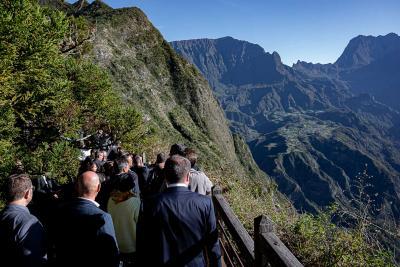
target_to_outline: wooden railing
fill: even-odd
[[[220,234],[219,236],[224,260],[226,266],[253,266],[257,267],[266,266],[283,266],[298,267],[303,266],[298,260],[276,235],[274,231],[273,223],[266,215],[262,215],[254,219],[254,240],[248,233],[235,214],[226,200],[223,196],[219,186],[214,187],[212,196]]]

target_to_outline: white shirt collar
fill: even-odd
[[[176,187],[188,187],[188,185],[184,183],[173,183],[171,184],[167,184],[167,188]]]
[[[97,208],[98,206],[99,208],[100,204],[93,200],[87,198],[81,197],[77,197],[80,199],[88,200],[89,201],[96,205]]]

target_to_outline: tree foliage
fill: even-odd
[[[63,180],[75,174],[78,161],[78,149],[62,138],[77,138],[81,134],[93,134],[100,130],[113,137],[113,141],[122,141],[132,148],[139,146],[147,132],[141,116],[133,107],[125,104],[119,95],[115,92],[106,72],[81,56],[91,47],[84,42],[90,40],[91,26],[84,18],[67,17],[64,13],[39,6],[38,2],[31,0],[6,0],[0,2],[0,111],[2,115],[0,119],[0,175],[5,178],[11,171],[16,160],[22,160],[27,172],[34,174],[51,172],[54,177]]]

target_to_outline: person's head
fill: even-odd
[[[12,173],[17,174],[23,174],[25,173],[24,166],[21,160],[16,160],[15,163],[14,167],[12,171]]]
[[[76,183],[76,187],[77,191],[79,197],[83,197],[94,200],[100,190],[100,180],[98,176],[95,172],[89,171],[87,171],[78,176]]]
[[[112,161],[118,158],[118,152],[116,147],[113,147],[108,153],[108,160]]]
[[[114,162],[112,161],[106,161],[104,165],[103,164],[104,172],[105,176],[108,177],[112,177],[110,176],[114,175]]]
[[[182,144],[173,144],[170,149],[170,154],[169,154],[170,156],[177,155],[184,156],[185,154],[184,152],[186,148],[186,146]]]
[[[97,172],[98,168],[97,164],[93,162],[93,163],[89,165],[88,170],[88,171]]]
[[[91,159],[95,159],[96,151],[93,149],[91,149],[90,152],[90,157]]]
[[[99,151],[96,151],[96,155],[95,156],[97,160],[104,161],[105,157],[105,151],[101,150],[97,150]]]
[[[135,182],[133,177],[129,175],[121,175],[114,181],[113,185],[115,190],[122,192],[128,192],[133,191],[133,190],[135,186]]]
[[[161,152],[163,153],[159,153],[157,156],[157,158],[155,164],[161,169],[163,169],[165,165],[166,158],[167,158],[165,154],[166,153]]]
[[[32,200],[33,192],[32,182],[30,178],[27,174],[16,174],[9,176],[7,180],[6,195],[6,199],[8,203],[15,203],[20,204],[25,206],[28,205],[31,200]]]
[[[130,168],[129,163],[127,157],[120,157],[115,161],[114,165],[116,173],[117,174],[123,173],[127,173],[128,172]]]
[[[127,154],[123,156],[127,161],[129,166],[129,168],[132,168],[134,165],[134,160],[133,160],[135,155],[130,153]]]
[[[117,203],[124,201],[129,198],[135,195],[133,191],[135,184],[133,177],[129,175],[122,175],[117,178],[116,179],[113,184],[114,188],[110,195],[111,199]]]
[[[190,161],[192,169],[194,167],[197,161],[198,156],[197,155],[196,151],[190,148],[186,148],[188,149],[185,149],[185,157]]]
[[[135,167],[142,167],[144,166],[142,157],[139,155],[135,155],[133,159],[133,163]]]
[[[189,172],[191,168],[191,166],[189,160],[184,157],[178,155],[174,155],[172,156],[166,160],[165,164],[164,171],[166,178],[167,183],[169,184],[178,183],[182,183],[189,184]]]
[[[80,167],[79,174],[80,174],[87,171],[91,171],[96,172],[97,170],[97,166],[95,162],[89,157],[86,157],[84,161],[82,162]]]

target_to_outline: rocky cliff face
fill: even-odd
[[[378,218],[378,209],[385,207],[385,212],[400,218],[400,198],[399,177],[400,171],[399,134],[400,116],[398,112],[378,102],[370,95],[355,95],[351,83],[340,79],[341,72],[337,71],[345,64],[352,64],[350,68],[358,68],[374,60],[372,56],[352,56],[342,57],[336,64],[324,65],[308,65],[302,62],[291,68],[282,64],[277,53],[267,54],[259,46],[230,38],[222,38],[217,40],[204,39],[172,42],[172,46],[182,55],[195,64],[210,82],[227,116],[230,120],[232,130],[243,135],[250,145],[254,157],[261,168],[274,178],[279,185],[279,189],[291,198],[298,209],[316,211],[335,202],[346,208],[355,208],[353,202],[359,192],[360,183],[359,174],[366,170],[372,177],[361,181],[361,185],[372,184],[369,194],[376,204],[375,214]]]
[[[281,81],[283,77],[279,70],[285,70],[277,53],[270,54],[265,52],[260,46],[247,42],[235,42],[233,38],[229,37],[214,40],[206,39],[201,39],[194,43],[187,41],[175,42],[171,44],[185,57],[189,59],[197,66],[201,69],[206,78],[213,83],[218,82],[225,84],[235,84],[242,85],[252,83],[272,83]],[[199,55],[198,57],[190,57],[194,54]]]
[[[223,112],[206,81],[195,67],[179,56],[176,53],[149,21],[144,13],[139,8],[131,8],[113,9],[101,1],[94,1],[90,4],[84,0],[71,4],[55,0],[42,0],[42,4],[57,8],[75,16],[82,16],[89,21],[94,32],[91,42],[92,49],[85,57],[93,60],[108,71],[112,80],[114,89],[121,93],[127,105],[132,105],[143,114],[144,119],[156,133],[159,140],[149,146],[154,148],[154,154],[162,150],[167,151],[172,143],[180,142],[197,149],[200,153],[200,162],[206,169],[223,175],[225,170],[231,170],[239,177],[267,178],[252,161],[242,161],[246,158],[252,158],[246,149],[236,149],[243,146],[243,141],[239,138],[233,138]]]

